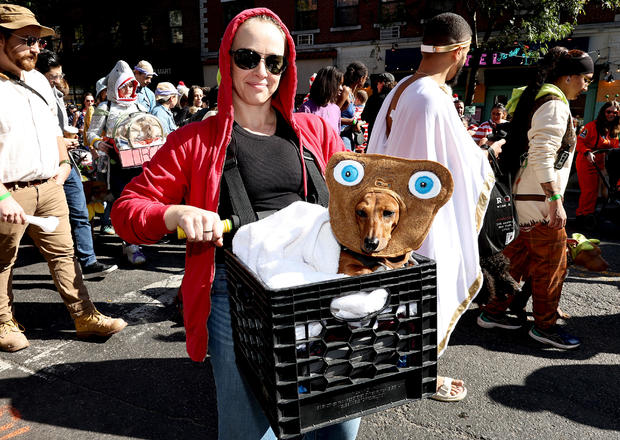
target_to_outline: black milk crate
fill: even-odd
[[[437,331],[436,266],[433,260],[414,254],[419,264],[414,266],[281,289],[270,289],[243,263],[227,250],[225,259],[231,304],[231,314],[237,364],[261,405],[276,435],[282,439],[292,438],[309,431],[430,396],[436,391]],[[368,292],[382,287],[389,292],[388,308],[361,326],[339,321],[330,313],[330,303],[334,298],[362,291]],[[317,337],[309,337],[309,328],[317,323],[323,327]],[[303,339],[296,339],[296,327],[301,330]]]

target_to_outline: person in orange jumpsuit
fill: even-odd
[[[581,191],[578,206],[576,213],[577,225],[594,230],[597,224],[594,215],[598,195],[599,179],[594,163],[602,170],[605,165],[605,156],[601,154],[596,155],[592,152],[602,149],[618,148],[619,144],[620,124],[620,103],[613,101],[604,104],[601,108],[596,119],[585,125],[578,136],[577,142],[576,167],[579,185]]]

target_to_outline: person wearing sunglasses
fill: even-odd
[[[230,247],[230,233],[224,241],[222,219],[229,218],[235,211],[232,207],[234,189],[228,188],[223,163],[236,164],[254,213],[278,210],[295,201],[312,201],[315,191],[310,182],[308,160],[302,154],[302,149],[312,156],[320,171],[324,171],[328,159],[335,152],[344,150],[338,134],[318,115],[294,112],[297,77],[294,42],[287,28],[273,12],[265,8],[244,10],[232,20],[225,31],[219,51],[220,82],[217,114],[202,121],[183,126],[170,134],[166,143],[144,167],[144,172],[127,185],[112,211],[112,220],[117,233],[126,240],[153,243],[180,226],[188,236],[184,278],[181,286],[188,353],[194,361],[204,361],[208,345],[217,393],[219,439],[276,439],[256,400],[240,375],[235,362],[222,246]],[[359,418],[321,429],[322,438],[354,440],[357,434]]]
[[[49,83],[43,74],[34,70],[40,50],[38,39],[55,34],[52,29],[40,25],[30,10],[18,5],[0,4],[0,104],[0,124],[3,128],[0,134],[0,351],[13,352],[27,348],[30,344],[21,325],[16,321],[13,311],[15,307],[11,288],[13,267],[18,255],[21,238],[26,232],[47,261],[56,287],[74,322],[78,337],[109,336],[124,329],[127,323],[121,319],[114,319],[99,313],[90,299],[78,264],[75,258],[68,207],[63,187],[71,171],[71,166],[57,116],[57,103]],[[52,232],[27,224],[26,215],[58,218],[59,223]],[[27,45],[29,36],[35,37],[35,44]]]
[[[600,179],[594,164],[602,171],[605,167],[605,157],[602,153],[595,156],[594,152],[600,149],[619,148],[620,120],[619,114],[620,108],[620,103],[612,101],[604,103],[599,111],[597,118],[584,126],[577,138],[576,157],[576,167],[580,191],[578,207],[576,211],[576,224],[581,228],[592,231],[597,230],[597,223],[594,215],[597,201]]]

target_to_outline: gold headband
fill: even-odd
[[[424,45],[423,43],[421,46],[421,52],[426,53],[441,53],[450,52],[468,46],[471,42],[471,38],[467,40],[462,42],[461,42],[443,46]]]

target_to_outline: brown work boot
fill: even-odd
[[[23,327],[16,322],[14,318],[4,322],[0,322],[0,351],[13,352],[29,347],[29,342],[23,333],[24,331]]]
[[[93,311],[76,318],[74,321],[76,329],[77,335],[80,338],[85,338],[93,336],[107,337],[119,332],[125,328],[127,324],[123,319],[107,317],[94,308]]]

